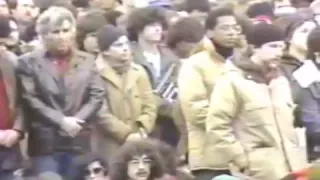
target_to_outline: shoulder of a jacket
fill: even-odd
[[[75,56],[78,58],[82,58],[84,60],[90,60],[94,61],[95,60],[95,56],[89,53],[83,51],[77,50],[75,52]]]

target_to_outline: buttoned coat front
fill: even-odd
[[[147,73],[145,71],[141,66],[133,63],[129,70],[123,76],[116,73],[116,71],[110,67],[106,62],[103,67],[99,70],[100,74],[104,81],[104,86],[107,94],[105,97],[105,103],[103,107],[100,111],[97,123],[97,130],[98,128],[97,137],[96,150],[104,155],[107,160],[109,157],[119,150],[120,146],[125,142],[127,136],[131,133],[137,132],[140,125],[149,133],[153,130],[155,122],[157,109],[156,106],[156,102]]]
[[[29,135],[29,146],[28,151],[31,156],[36,156],[53,153],[59,151],[77,152],[81,153],[90,151],[90,146],[88,142],[90,138],[90,124],[102,104],[105,92],[102,85],[102,81],[96,69],[93,56],[87,53],[76,50],[74,50],[69,61],[69,68],[65,74],[59,75],[57,68],[45,49],[39,48],[20,57],[18,63],[18,76],[21,83],[22,97],[27,106]],[[67,116],[71,116],[76,117],[85,121],[83,125],[83,130],[74,138],[69,137],[66,133],[62,132],[61,125],[62,119]]]

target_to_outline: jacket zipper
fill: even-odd
[[[275,105],[272,98],[272,92],[269,86],[268,88],[268,94],[270,98],[272,107],[271,107],[277,129],[278,133],[280,137],[280,144],[283,151],[286,163],[289,167],[289,171],[291,172],[292,170],[289,160],[288,156],[287,155],[284,143],[284,139],[282,134],[281,131],[278,121],[277,115],[276,114]]]

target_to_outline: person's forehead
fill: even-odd
[[[117,40],[112,43],[112,45],[126,43],[129,41],[127,37],[124,35],[122,36],[120,36]],[[133,156],[136,157],[142,157],[140,156]]]
[[[217,24],[215,25],[228,25],[233,24],[231,25],[237,24],[236,20],[237,19],[233,16],[227,15],[229,16],[221,16],[217,18]]]
[[[100,167],[103,165],[98,161],[93,161],[95,162],[91,162],[88,166],[88,168],[93,168]]]

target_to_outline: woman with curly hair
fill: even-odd
[[[156,148],[150,144],[149,140],[145,140],[141,141],[136,141],[127,143],[120,149],[118,154],[114,158],[111,162],[109,166],[109,179],[112,180],[155,180],[164,176],[164,165]]]

